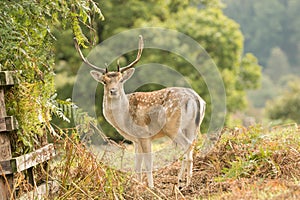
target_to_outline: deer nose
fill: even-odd
[[[116,88],[112,88],[109,90],[111,95],[116,95],[117,93],[117,89]]]

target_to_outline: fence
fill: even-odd
[[[9,90],[13,85],[18,84],[18,80],[16,78],[16,73],[12,71],[0,71],[0,200],[13,199],[16,197],[16,192],[18,188],[13,188],[15,187],[14,178],[16,173],[22,173],[26,174],[27,179],[34,189],[31,197],[26,197],[26,199],[32,199],[36,198],[36,195],[40,195],[43,193],[43,189],[47,183],[42,183],[38,185],[35,180],[36,179],[33,168],[39,164],[47,164],[47,161],[51,159],[55,154],[55,150],[53,144],[47,144],[42,147],[24,155],[16,157],[12,157],[13,154],[11,146],[14,141],[11,140],[13,134],[15,134],[18,129],[18,122],[14,116],[7,116],[6,108],[5,103],[5,91]]]

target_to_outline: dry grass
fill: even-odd
[[[224,129],[222,137],[209,154],[203,156],[197,151],[194,156],[194,171],[192,184],[181,191],[178,191],[175,186],[180,165],[179,161],[173,164],[173,165],[155,172],[156,194],[162,199],[235,199],[300,199],[300,134],[296,128],[292,127],[283,128],[271,131],[263,129],[260,125],[247,129],[243,128],[237,129]],[[132,185],[130,189],[126,190],[126,194],[134,199],[152,199],[153,196],[147,191],[136,186]]]
[[[50,199],[227,199],[300,199],[300,133],[296,126],[280,127],[273,130],[269,130],[265,129],[261,126],[255,126],[247,129],[242,127],[234,129],[223,129],[221,138],[209,153],[205,155],[201,154],[201,145],[198,146],[194,156],[194,168],[192,181],[191,185],[179,191],[176,186],[177,176],[180,166],[180,162],[178,161],[169,166],[160,169],[154,172],[155,189],[151,190],[143,184],[135,180],[134,175],[118,171],[104,165],[79,142],[74,138],[67,138],[57,143],[57,146],[60,150],[60,157],[55,161],[53,165],[50,179],[56,180],[59,187],[57,192],[45,198]]]
[[[73,142],[77,140],[75,139],[66,138],[62,143],[58,144],[58,148],[60,148],[60,156],[59,160],[55,162],[55,166],[52,172],[53,176],[52,179],[56,180],[59,186],[59,191],[49,198],[54,199],[117,199],[122,196],[125,179],[126,175],[110,168],[100,163],[96,157],[86,149],[84,145],[79,142]]]

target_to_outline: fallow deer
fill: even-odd
[[[118,63],[118,71],[108,71],[108,69],[100,68],[90,63],[83,55],[75,39],[75,46],[83,62],[95,70],[90,71],[93,78],[104,85],[103,112],[105,119],[123,136],[134,143],[135,147],[135,170],[138,176],[139,181],[141,181],[142,165],[144,161],[147,175],[148,185],[150,188],[154,187],[152,171],[153,165],[151,143],[154,139],[166,136],[172,139],[174,143],[180,145],[184,151],[184,159],[178,177],[179,184],[183,182],[182,177],[186,170],[187,173],[186,185],[190,184],[192,173],[194,140],[196,140],[199,129],[205,113],[205,102],[193,89],[178,87],[171,87],[151,92],[136,92],[129,94],[125,94],[123,86],[126,81],[132,76],[135,70],[133,66],[140,60],[144,45],[142,36],[140,34],[139,46],[137,56],[135,60],[127,66],[120,68]]]

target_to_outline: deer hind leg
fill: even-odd
[[[182,188],[184,185],[183,175],[184,175],[186,168],[185,158],[186,160],[185,156],[183,161],[182,159],[182,162],[180,170],[178,176],[178,185],[179,189],[183,189]]]
[[[181,169],[180,170],[178,176],[178,184],[180,189],[184,187],[184,186],[188,186],[190,184],[192,176],[193,162],[193,146],[192,146],[196,136],[195,134],[196,130],[194,131],[182,130],[184,131],[179,131],[179,132],[174,141],[175,143],[179,144],[182,148],[184,152],[184,158],[182,161]],[[186,174],[186,182],[184,185],[184,177],[183,179],[185,172]]]
[[[193,170],[193,148],[190,148],[186,154],[186,158],[187,158],[185,161],[186,166],[187,170],[187,176],[186,185],[188,186],[190,184],[192,176]]]
[[[178,175],[178,183],[179,189],[181,189],[185,186],[188,186],[190,184],[192,176],[193,162],[193,149],[188,149],[188,150],[184,155],[184,160],[183,158],[181,168]],[[184,180],[184,175],[186,172],[186,183]]]
[[[178,133],[174,139],[174,143],[180,145],[180,146],[184,153],[184,157],[182,161],[181,167],[178,176],[178,185],[180,189],[184,186],[184,175],[187,169],[187,163],[189,158],[188,158],[187,154],[189,150],[190,145],[191,147],[192,142],[187,138],[182,130],[179,130]]]

